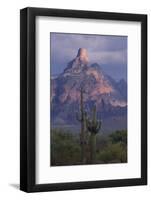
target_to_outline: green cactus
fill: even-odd
[[[84,90],[81,86],[80,93],[80,114],[77,114],[76,116],[77,120],[81,122],[81,130],[80,137],[81,153],[81,161],[83,164],[86,163],[86,146],[87,144],[86,139],[87,141],[86,137],[87,139],[86,132],[86,122],[87,114],[85,110],[84,109],[84,100],[83,93],[84,95]]]
[[[90,133],[90,138],[89,142],[90,146],[90,163],[94,163],[95,162],[96,152],[96,135],[99,131],[101,127],[101,121],[97,120],[96,106],[95,105],[92,111],[92,119],[90,119],[87,117],[86,121],[86,125],[87,129]]]

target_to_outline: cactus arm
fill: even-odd
[[[93,114],[92,118],[93,116],[93,122],[95,125],[96,119],[96,107],[95,105],[92,112],[93,112],[92,116]]]
[[[96,135],[99,131],[101,127],[101,121],[97,120],[96,110],[96,106],[95,105],[92,111],[92,117],[91,119],[87,118],[86,121],[87,130],[90,132],[90,138],[89,142],[90,146],[90,162],[93,163],[95,162],[96,152]]]
[[[97,125],[96,132],[100,132],[99,131],[101,127],[101,121],[97,121]]]

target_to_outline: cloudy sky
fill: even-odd
[[[93,62],[100,64],[101,68],[109,75],[113,77],[114,79],[118,80],[122,78],[126,79],[127,81],[127,37],[125,36],[117,36],[97,35],[77,34],[55,33],[50,33],[50,49],[51,63],[50,61],[51,67],[51,75],[56,75],[61,73],[66,67],[68,62],[75,58],[77,54],[79,48],[86,48],[88,52],[89,60],[90,64],[95,63]]]

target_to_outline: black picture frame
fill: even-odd
[[[118,13],[104,12],[100,12],[77,10],[50,9],[46,8],[35,8],[29,7],[21,10],[20,13],[20,190],[27,192],[36,192],[53,191],[62,190],[85,189],[94,188],[117,187],[125,186],[142,185],[147,185],[147,15],[139,14],[128,14]],[[141,157],[141,178],[110,180],[89,181],[81,182],[60,183],[40,184],[36,184],[35,179],[36,173],[35,153],[36,155],[35,144],[36,146],[35,139],[36,135],[35,131],[35,103],[36,99],[35,90],[36,87],[35,82],[35,74],[36,70],[35,59],[35,20],[37,16],[51,16],[58,17],[75,18],[92,19],[115,20],[135,22],[141,22],[141,90]]]

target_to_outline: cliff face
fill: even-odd
[[[126,115],[127,111],[127,83],[123,80],[117,82],[112,78],[106,74],[102,71],[100,66],[96,63],[89,65],[89,61],[87,49],[81,48],[78,51],[77,56],[73,60],[69,62],[63,73],[55,79],[51,80],[51,114],[53,123],[73,124],[77,123],[76,121],[75,114],[79,108],[80,92],[80,88],[83,87],[85,91],[84,96],[84,100],[86,109],[90,109],[94,104],[97,106],[98,114],[101,118],[105,118],[113,116],[115,117],[120,116]]]

